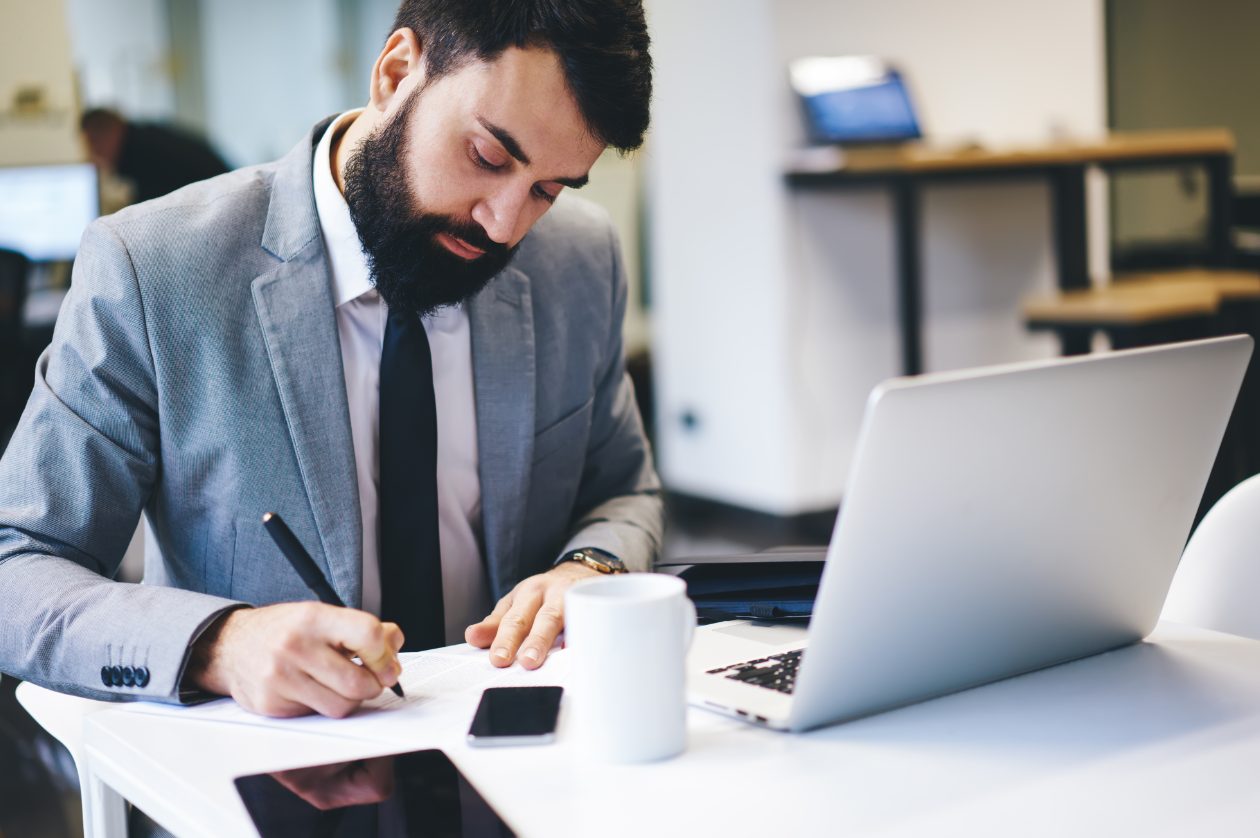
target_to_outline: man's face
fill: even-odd
[[[605,146],[589,134],[554,53],[540,49],[510,49],[492,62],[475,61],[433,81],[417,78],[409,89],[398,87],[397,104],[346,162],[345,195],[378,289],[391,309],[423,315],[470,298],[507,264],[521,240],[565,186],[578,187]]]

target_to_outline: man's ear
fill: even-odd
[[[391,34],[372,68],[370,94],[370,105],[383,113],[399,103],[418,85],[423,83],[424,67],[420,41],[411,28],[400,28]]]

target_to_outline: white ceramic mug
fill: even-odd
[[[631,763],[669,758],[683,751],[686,741],[685,658],[697,620],[683,580],[664,574],[634,573],[615,575],[584,581],[571,587],[565,594],[565,643],[570,655],[569,730],[577,747],[592,757],[612,762]]]

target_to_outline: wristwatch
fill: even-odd
[[[627,573],[628,569],[620,559],[608,552],[598,548],[586,547],[567,552],[557,561],[556,565],[570,561],[576,561],[601,574],[614,574]]]

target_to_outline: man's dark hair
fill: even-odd
[[[428,79],[434,80],[475,60],[491,61],[510,47],[545,47],[555,52],[561,61],[569,88],[593,136],[624,153],[639,147],[648,125],[652,66],[642,0],[404,0],[397,14],[392,31],[409,27],[420,41]]]
[[[118,112],[107,108],[92,108],[83,113],[80,120],[80,127],[83,132],[88,133],[107,130],[124,124],[125,120]]]

